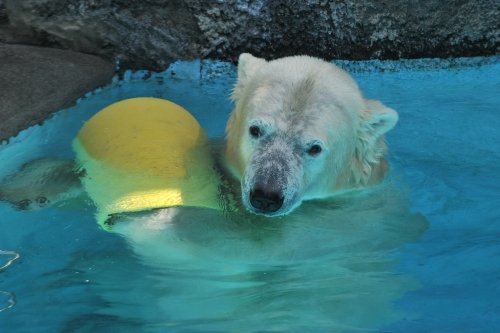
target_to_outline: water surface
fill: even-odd
[[[93,206],[64,210],[51,208],[32,212],[19,211],[4,202],[0,204],[0,332],[94,332],[114,330],[124,332],[446,332],[496,332],[500,330],[500,263],[500,208],[500,134],[500,66],[497,58],[449,61],[341,62],[351,71],[368,98],[379,99],[400,113],[400,123],[388,136],[392,172],[385,185],[371,192],[345,200],[307,203],[289,217],[269,220],[242,215],[226,215],[203,209],[164,210],[148,215],[139,214],[123,219],[111,233],[100,230],[94,220]],[[125,78],[86,96],[76,106],[60,112],[44,124],[25,131],[0,147],[0,179],[14,172],[26,162],[39,157],[72,158],[71,141],[85,120],[107,104],[129,97],[150,96],[167,98],[189,109],[213,138],[222,136],[231,105],[227,97],[235,80],[234,67],[223,62],[178,63],[162,74],[127,73]],[[175,215],[174,223],[164,223]]]

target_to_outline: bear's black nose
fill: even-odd
[[[267,191],[263,189],[259,188],[254,188],[250,193],[250,203],[254,208],[263,212],[268,212],[270,213],[275,212],[281,208],[284,200],[284,196],[280,192],[274,191]]]

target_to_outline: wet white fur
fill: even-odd
[[[280,156],[298,165],[287,175],[291,188],[283,189],[289,202],[278,215],[287,214],[305,200],[328,197],[344,191],[377,184],[383,179],[387,169],[385,158],[387,150],[383,135],[395,126],[399,117],[396,112],[377,101],[364,99],[355,81],[344,71],[332,64],[316,58],[305,56],[286,57],[268,62],[248,54],[242,54],[239,59],[238,79],[231,97],[236,105],[226,126],[227,144],[225,154],[227,164],[233,175],[242,181],[243,203],[251,210],[246,199],[252,185],[252,178],[260,164],[256,155],[265,152],[262,148],[263,141],[279,140],[283,147]],[[259,125],[268,136],[267,140],[256,140],[251,137],[248,128],[252,125]],[[323,148],[321,154],[313,158],[301,152],[301,147],[305,152],[312,142],[319,142]],[[287,149],[285,145],[293,145],[294,149]]]

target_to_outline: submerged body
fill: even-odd
[[[83,190],[79,178],[85,174],[77,169],[74,161],[44,158],[31,161],[22,166],[19,172],[4,179],[0,184],[0,200],[12,203],[16,208],[24,210],[36,210],[52,206],[58,206],[66,204],[71,200],[79,198],[83,195]]]

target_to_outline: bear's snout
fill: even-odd
[[[250,192],[250,202],[253,208],[260,212],[265,213],[273,213],[277,211],[282,207],[284,200],[284,196],[282,192],[274,189],[266,188],[263,186],[259,186],[253,188]]]
[[[300,201],[300,197],[302,185],[301,181],[303,172],[300,156],[295,151],[295,144],[286,136],[275,136],[266,140],[261,140],[253,153],[245,170],[242,185],[242,198],[245,208],[252,213],[263,215],[268,217],[288,214]]]

